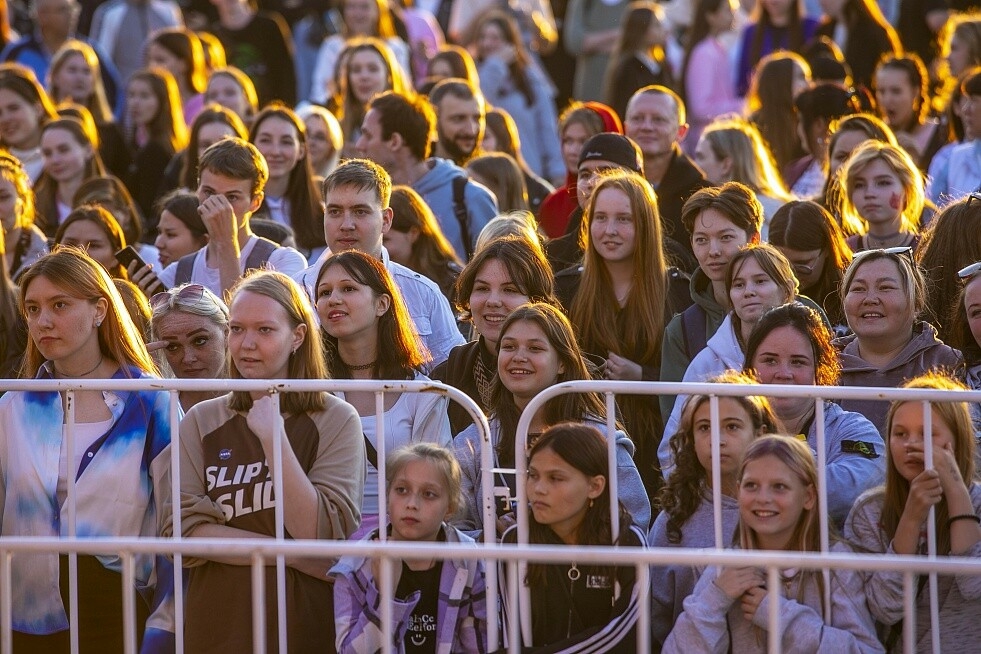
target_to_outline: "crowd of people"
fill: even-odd
[[[8,391],[0,397],[0,536],[173,537],[175,511],[183,538],[268,538],[511,544],[522,527],[534,544],[649,548],[725,546],[753,550],[821,552],[821,511],[827,511],[831,552],[981,557],[981,408],[955,399],[933,402],[927,426],[921,401],[835,400],[835,386],[981,391],[981,16],[944,3],[875,3],[870,0],[650,1],[380,2],[297,3],[37,0],[0,2],[0,377],[49,380],[189,379],[441,381],[466,393],[487,416],[495,470],[482,469],[483,435],[466,410],[437,393],[307,392],[180,391],[177,426],[165,391]],[[784,651],[898,651],[905,617],[903,572],[782,570],[778,633],[768,635],[769,581],[763,569],[653,565],[648,586],[628,567],[584,565],[532,563],[519,583],[530,589],[530,646],[539,651],[635,651],[640,598],[648,593],[656,651],[761,652],[776,638]],[[9,592],[14,652],[67,652],[76,627],[82,652],[124,651],[124,606],[135,606],[140,651],[170,652],[180,631],[189,652],[252,650],[252,558],[218,552],[183,559],[184,624],[175,623],[173,561],[165,556],[135,556],[132,599],[119,593],[125,562],[117,555],[12,555]],[[265,569],[266,649],[278,652],[278,625],[284,620],[290,652],[380,650],[382,613],[389,614],[396,652],[482,652],[490,624],[519,620],[504,574],[500,614],[488,612],[485,562],[429,557],[396,561],[391,570],[371,557],[285,560],[285,615],[278,614],[276,563]],[[916,651],[932,651],[932,628],[948,652],[980,637],[981,576],[940,576],[936,588],[917,582]],[[519,419],[536,394],[574,380],[706,382],[755,386],[751,395],[618,395],[612,412],[598,393],[560,394],[531,414],[525,450],[514,448]],[[768,398],[767,384],[825,386],[827,399]],[[518,524],[515,466],[527,466],[528,524]],[[178,447],[180,497],[171,497],[170,447]],[[383,612],[381,590],[390,571],[395,603]],[[937,593],[941,622],[930,625],[930,594]],[[494,533],[485,533],[484,506],[496,508]],[[823,434],[824,476],[817,471],[819,428]],[[714,492],[721,496],[721,532],[714,523]],[[494,476],[494,499],[482,495],[486,474]],[[614,439],[615,469],[608,468],[607,439]],[[77,625],[67,607],[77,591]]]

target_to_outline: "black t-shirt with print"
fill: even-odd
[[[401,575],[396,593],[397,597],[404,598],[416,591],[420,591],[420,598],[411,615],[404,642],[405,652],[416,654],[434,654],[436,650],[439,589],[439,585],[442,567],[442,562],[438,562],[429,570],[413,571],[403,561]]]

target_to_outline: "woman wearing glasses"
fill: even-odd
[[[933,370],[959,371],[962,361],[961,353],[940,341],[933,325],[918,319],[925,307],[926,301],[924,277],[913,260],[911,247],[902,247],[880,250],[868,250],[857,253],[845,274],[840,290],[847,323],[854,334],[834,340],[842,369],[840,385],[896,388],[908,380]],[[863,413],[884,434],[888,404],[877,400],[843,400],[840,404],[843,409]]]
[[[770,223],[768,240],[790,261],[800,285],[800,294],[813,300],[823,309],[835,331],[846,333],[844,312],[838,292],[844,272],[852,258],[852,253],[837,222],[823,207],[813,201],[794,201],[786,204],[776,211]]]
[[[966,385],[973,390],[981,390],[981,260],[960,270],[958,276],[962,286],[959,298],[952,314],[953,321],[951,343],[963,353],[966,368],[965,377]],[[969,405],[971,412],[977,446],[977,459],[981,464],[981,404],[972,401]]]
[[[152,296],[150,303],[152,312],[150,324],[152,342],[147,345],[151,351],[161,351],[174,377],[181,379],[218,379],[227,377],[226,356],[229,314],[226,305],[207,288],[199,284],[187,284]],[[221,391],[180,391],[179,397],[182,408],[185,412],[198,403],[221,395]]]

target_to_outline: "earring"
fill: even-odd
[[[97,328],[101,327],[102,321],[103,320],[97,320],[95,324],[96,328]]]
[[[590,498],[588,506],[589,509],[593,508],[594,504],[594,499],[592,498]]]

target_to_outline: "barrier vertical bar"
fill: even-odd
[[[276,540],[282,543],[285,539],[285,505],[283,471],[284,448],[290,445],[284,438],[284,429],[276,429],[273,435],[273,479],[275,500],[274,505],[276,528]],[[276,568],[277,636],[279,652],[288,652],[287,633],[286,584],[285,557],[281,554],[276,555]],[[280,394],[274,390],[270,393],[274,403],[275,414],[281,414]]]
[[[265,580],[264,559],[260,552],[253,553],[251,569],[252,579],[253,647],[253,654],[266,654],[266,622],[265,599]]]
[[[392,627],[393,615],[392,606],[394,597],[393,576],[393,560],[386,554],[382,554],[380,562],[381,586],[381,601],[380,612],[382,635],[382,653],[389,654],[392,650]]]
[[[721,458],[719,401],[719,397],[712,394],[709,398],[711,439],[712,477],[713,519],[715,545],[717,549],[724,549],[724,540],[722,520]]]
[[[781,585],[780,572],[778,568],[772,566],[767,568],[767,589],[769,602],[768,609],[768,654],[780,654],[782,649],[782,641],[780,629],[780,604],[779,600]]]
[[[616,433],[616,413],[615,394],[608,391],[605,395],[606,407],[606,432],[608,464],[608,481],[610,496],[610,513],[612,537],[615,543],[620,535],[619,505],[618,501],[619,495],[618,489],[619,483],[618,477]],[[522,456],[526,456],[523,451]]]
[[[512,609],[509,624],[508,622],[509,634],[509,645],[508,649],[511,654],[519,654],[521,651],[521,640],[522,634],[521,613],[519,605],[519,585],[522,581],[519,576],[520,569],[518,563],[509,560],[506,565],[506,569],[508,576],[508,601]],[[531,641],[530,634],[529,632],[528,644],[530,647]]]
[[[639,584],[638,601],[638,623],[636,629],[637,638],[636,642],[638,654],[646,654],[651,651],[651,642],[650,621],[651,617],[650,602],[651,598],[650,585],[650,567],[646,564],[637,564],[636,569],[636,584]]]
[[[903,640],[904,644],[903,649],[906,654],[915,654],[915,632],[916,628],[915,619],[916,606],[915,605],[915,596],[913,590],[913,572],[906,570],[903,575],[904,620],[903,629]]]
[[[936,654],[940,654],[938,581],[936,573],[932,571],[929,575],[929,589],[932,651]],[[931,470],[935,468],[933,457],[932,413],[932,404],[928,401],[923,401],[923,435],[924,467]],[[937,555],[936,530],[936,513],[935,506],[930,506],[927,521],[927,536],[928,558],[935,561]]]
[[[378,492],[377,496],[378,510],[379,540],[383,543],[387,541],[387,499],[385,470],[387,453],[384,414],[384,407],[385,396],[384,391],[375,391],[376,437],[377,467],[376,471]]]
[[[0,652],[12,652],[12,624],[11,583],[11,568],[12,554],[5,550],[0,549]]]
[[[124,654],[136,654],[137,635],[136,626],[135,586],[134,556],[132,552],[121,552],[122,574],[123,609],[124,627]]]
[[[67,420],[65,433],[67,497],[66,502],[68,510],[68,536],[73,539],[77,534],[77,519],[76,480],[77,470],[74,463],[75,431],[76,421],[75,417],[76,401],[74,389],[67,389],[66,394],[66,416]],[[79,654],[78,595],[78,554],[73,550],[68,553],[69,583],[69,624],[70,646],[72,654]]]
[[[825,424],[825,412],[824,401],[820,398],[815,398],[814,424],[816,428],[815,448],[817,453],[818,490],[820,542],[821,552],[826,553],[830,551],[829,529],[829,509],[827,471],[827,454]],[[823,584],[824,614],[825,621],[830,625],[831,617],[831,585],[830,570],[822,569]]]
[[[183,539],[182,526],[180,484],[180,445],[179,428],[180,418],[179,391],[172,389],[169,393],[170,443],[172,527],[173,538],[179,541]],[[184,591],[182,570],[183,566],[183,556],[180,552],[176,552],[173,558],[174,592],[174,616],[176,628],[175,639],[175,654],[184,654],[184,631],[182,627],[184,623]]]

